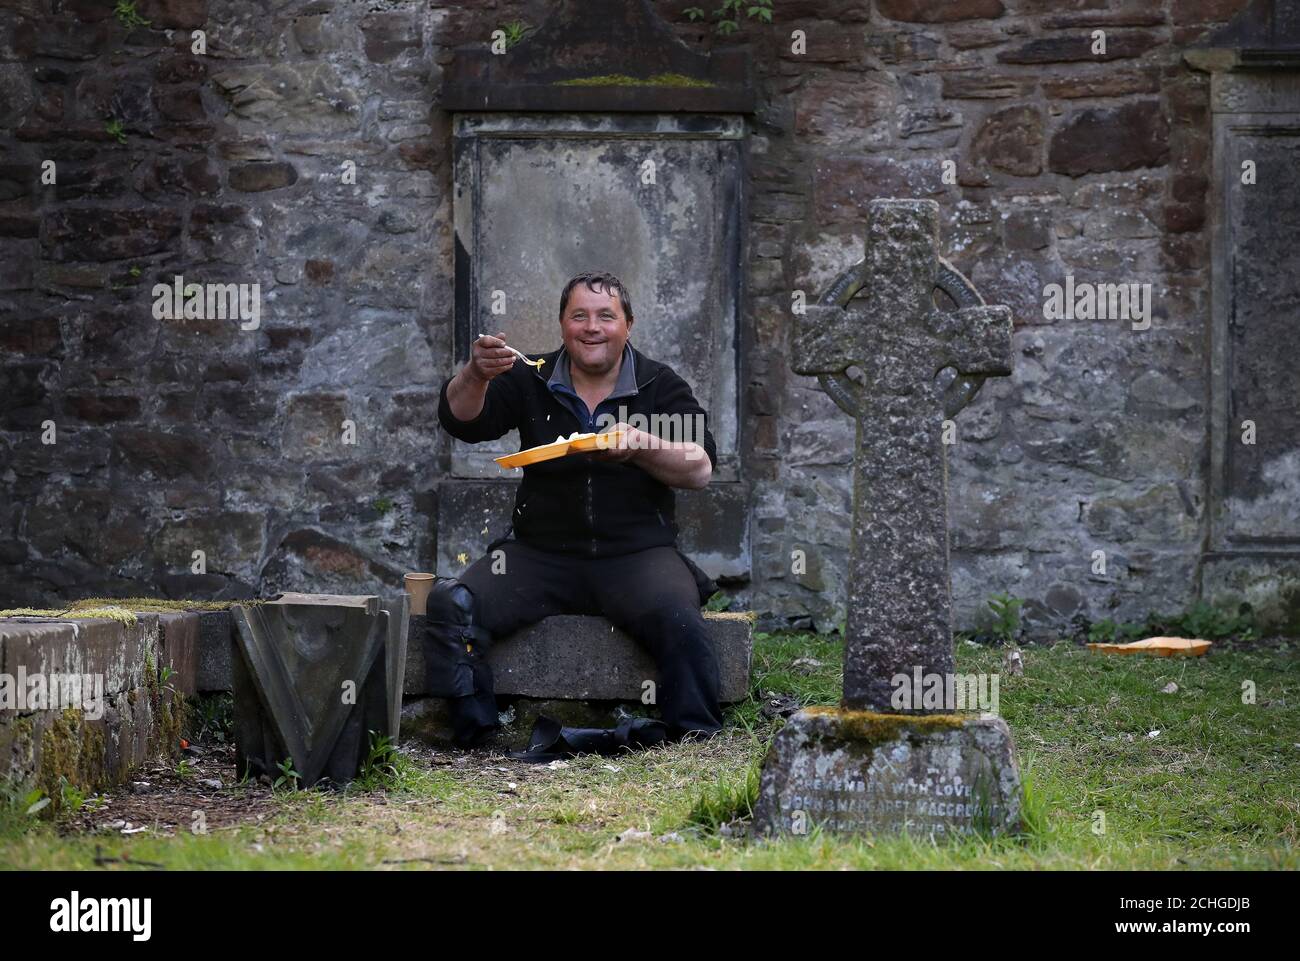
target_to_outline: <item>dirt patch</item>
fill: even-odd
[[[66,834],[100,832],[121,834],[138,833],[143,829],[157,835],[172,836],[179,832],[191,832],[196,822],[195,811],[202,812],[202,822],[208,831],[263,820],[276,810],[271,788],[258,782],[239,783],[235,769],[234,745],[219,745],[211,748],[199,748],[197,754],[187,755],[184,770],[176,762],[156,762],[144,765],[124,784],[100,795],[60,822],[60,832]]]

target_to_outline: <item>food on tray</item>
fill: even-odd
[[[516,453],[495,458],[495,462],[503,468],[507,469],[524,467],[533,464],[563,457],[573,453],[580,453],[614,446],[624,435],[626,431],[611,431],[605,434],[585,433],[573,433],[567,438],[560,436],[554,442],[520,451]]]

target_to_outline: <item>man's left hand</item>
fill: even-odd
[[[645,446],[645,433],[623,422],[619,422],[599,436],[623,431],[622,436],[609,442],[610,446],[598,448],[590,452],[593,459],[608,462],[618,463],[631,461]]]
[[[701,489],[708,485],[713,469],[705,448],[694,442],[667,442],[652,433],[634,428],[622,421],[604,433],[622,432],[620,439],[609,441],[609,448],[592,450],[590,456],[600,461],[633,463],[666,486],[687,489]]]

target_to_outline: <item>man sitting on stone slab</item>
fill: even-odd
[[[563,728],[543,719],[534,731],[527,756],[542,758],[585,750],[605,750],[717,732],[721,726],[718,664],[700,608],[716,585],[676,548],[675,488],[701,489],[710,482],[717,451],[703,411],[686,382],[668,366],[650,359],[627,343],[634,320],[629,294],[618,278],[606,273],[582,273],[565,284],[560,300],[561,349],[542,355],[540,368],[518,361],[502,333],[475,339],[470,361],[442,386],[438,415],[444,430],[469,444],[494,440],[517,427],[524,450],[579,433],[626,433],[607,448],[526,465],[510,527],[458,580],[439,578],[428,600],[425,645],[430,693],[450,698],[456,742],[464,747],[482,742],[498,725],[491,673],[485,659],[489,644],[547,616],[562,614],[603,615],[650,652],[660,673],[655,693],[663,722],[636,718],[611,731]]]

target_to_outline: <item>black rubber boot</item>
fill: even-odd
[[[430,695],[447,698],[451,714],[454,743],[460,747],[474,747],[497,731],[499,724],[492,672],[486,660],[492,638],[476,621],[474,595],[454,578],[437,578],[427,600],[424,645],[427,690]]]

